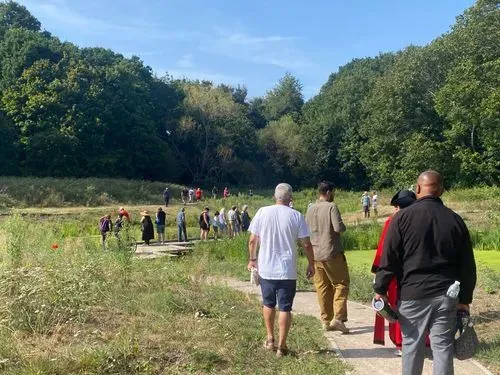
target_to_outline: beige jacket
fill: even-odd
[[[324,201],[318,201],[310,206],[306,214],[306,221],[309,227],[311,234],[310,238],[314,252],[314,259],[317,261],[325,261],[333,258],[335,255],[343,252],[343,250],[340,238],[340,233],[344,232],[346,228],[342,220],[340,213],[336,204]]]

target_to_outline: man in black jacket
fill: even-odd
[[[470,236],[467,228],[460,216],[444,206],[440,198],[443,191],[443,178],[438,172],[430,170],[419,175],[416,189],[417,201],[409,207],[397,213],[394,217],[387,233],[380,265],[377,273],[374,287],[376,300],[385,297],[390,280],[396,275],[400,289],[400,302],[398,311],[403,337],[403,375],[418,375],[423,372],[425,333],[429,330],[433,360],[433,374],[438,375],[453,375],[453,338],[457,309],[468,311],[472,301],[476,280],[476,268]],[[460,291],[458,299],[447,296],[448,288],[456,281],[460,281]]]

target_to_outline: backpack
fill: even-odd
[[[99,223],[99,228],[100,232],[104,233],[109,231],[109,219],[108,219],[104,217],[103,219],[102,217]]]

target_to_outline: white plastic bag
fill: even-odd
[[[258,272],[258,270],[254,267],[252,267],[250,271],[250,282],[252,285],[259,286],[260,284],[260,278]]]

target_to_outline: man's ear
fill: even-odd
[[[417,184],[415,193],[418,195],[419,193],[420,195],[421,190],[421,186],[418,184]]]

